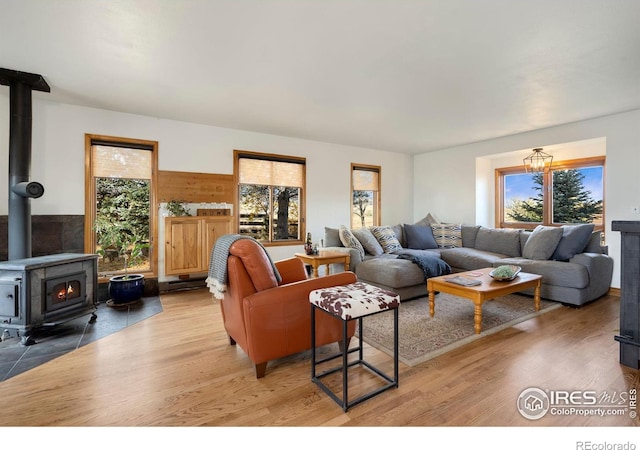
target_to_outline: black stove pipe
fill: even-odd
[[[39,183],[29,181],[31,165],[32,107],[32,90],[50,92],[50,88],[41,75],[33,74],[6,69],[0,69],[0,84],[10,86],[10,125],[9,148],[9,181],[8,230],[8,260],[14,260],[32,257],[31,215],[30,198],[38,198],[44,194],[44,187]]]

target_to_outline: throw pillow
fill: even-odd
[[[342,247],[343,245],[340,239],[339,233],[339,229],[335,228],[324,227],[325,232],[323,245],[326,247]]]
[[[354,236],[355,236],[362,245],[366,253],[376,256],[380,256],[385,252],[375,237],[372,233],[368,228],[361,228],[359,229],[353,229],[352,232]]]
[[[364,259],[364,255],[365,253],[364,249],[358,239],[354,236],[352,232],[343,225],[340,225],[339,232],[340,240],[345,247],[350,248],[356,249],[360,255],[361,260]]]
[[[517,257],[521,256],[520,234],[520,230],[512,229],[502,229],[481,227],[477,232],[475,244],[475,249],[506,255],[512,257]]]
[[[538,225],[529,236],[523,248],[523,257],[527,259],[536,260],[547,260],[552,256],[562,237],[562,228]]]
[[[393,231],[397,239],[402,247],[406,246],[406,241],[404,236],[403,225],[401,224],[397,224],[390,227]]]
[[[403,249],[393,229],[389,226],[374,226],[370,228],[372,233],[375,237],[383,249],[384,253],[392,253]]]
[[[594,229],[594,224],[581,224],[579,225],[574,225],[562,226],[562,236],[560,241],[552,256],[553,260],[567,261],[577,254],[582,252],[589,243]]]
[[[404,224],[404,229],[406,237],[407,248],[412,249],[434,249],[439,247],[434,237],[432,229],[430,225],[422,226],[416,225]]]
[[[594,231],[591,235],[590,239],[586,247],[581,251],[584,253],[593,253],[602,254],[606,251],[603,249],[602,238],[602,231]]]
[[[436,224],[432,223],[431,226],[435,240],[439,248],[451,248],[462,247],[462,239],[461,224],[445,223],[438,223]]]
[[[462,246],[469,248],[475,248],[476,244],[476,240],[477,234],[480,228],[480,225],[462,225],[461,229],[462,241]]]
[[[431,225],[432,224],[436,224],[440,222],[430,214],[432,213],[428,213],[425,217],[414,224],[414,225],[427,226]]]

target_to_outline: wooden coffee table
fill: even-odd
[[[520,272],[513,281],[496,281],[489,274],[494,268],[487,268],[472,271],[456,273],[427,279],[427,289],[429,296],[429,309],[431,318],[435,316],[435,291],[444,292],[471,300],[474,304],[474,326],[476,335],[481,332],[482,312],[482,304],[486,301],[505,295],[525,290],[534,287],[534,307],[537,312],[540,308],[540,297],[541,275]],[[447,277],[460,276],[473,280],[479,280],[483,284],[475,286],[464,286],[447,281]],[[478,276],[473,276],[469,274],[481,274]]]
[[[350,254],[346,252],[331,251],[327,250],[326,251],[320,250],[318,254],[307,255],[306,253],[295,253],[294,256],[303,261],[303,263],[311,265],[313,269],[313,276],[318,278],[318,267],[322,265],[326,265],[326,274],[330,274],[330,264],[339,263],[344,264],[345,271],[349,271],[350,258]]]

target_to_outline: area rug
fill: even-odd
[[[93,324],[89,322],[89,314],[52,327],[45,327],[34,331],[33,336],[36,343],[28,346],[23,345],[15,330],[8,330],[3,332],[3,339],[0,343],[0,381],[4,381],[17,375],[87,344],[119,331],[129,326],[155,315],[163,310],[160,296],[144,297],[139,301],[124,305],[109,306],[103,302],[99,303],[96,311],[97,319]]]
[[[399,312],[399,360],[411,367],[459,347],[475,340],[561,307],[560,303],[541,300],[540,311],[536,312],[532,296],[513,294],[496,298],[483,304],[482,331],[479,335],[474,332],[474,305],[470,300],[443,293],[436,295],[435,315],[432,319],[429,315],[428,297],[424,297],[400,303]],[[393,346],[393,313],[386,312],[363,318],[363,340],[368,344],[392,356]]]

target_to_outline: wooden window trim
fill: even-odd
[[[299,230],[300,239],[295,240],[277,241],[266,241],[262,242],[263,246],[268,247],[272,247],[298,245],[303,244],[306,234],[306,158],[293,156],[268,153],[264,153],[237,149],[233,151],[234,165],[233,173],[234,197],[233,204],[235,213],[235,229],[240,231],[240,219],[241,219],[239,199],[239,163],[239,159],[244,158],[263,159],[278,162],[285,162],[302,164],[304,168],[302,176],[302,188],[300,188],[300,193]]]
[[[96,219],[94,202],[96,193],[92,173],[92,145],[96,144],[137,148],[150,148],[152,152],[151,161],[152,166],[151,171],[150,214],[150,269],[146,271],[139,271],[146,276],[154,278],[158,276],[158,215],[157,192],[157,182],[158,142],[138,139],[90,134],[85,134],[85,202],[84,247],[85,253],[95,253],[95,245],[96,237],[93,225]]]
[[[552,170],[561,170],[581,168],[591,166],[603,166],[603,206],[605,197],[606,157],[603,156],[592,157],[553,162],[551,170],[543,175],[543,222],[507,222],[503,221],[504,213],[504,193],[502,188],[504,175],[526,173],[523,165],[495,169],[495,199],[496,203],[495,214],[495,223],[497,227],[502,228],[528,229],[538,225],[553,226],[558,227],[564,225],[551,222],[552,212],[551,190]],[[603,224],[594,226],[594,231],[604,231],[605,217],[605,208],[603,207]]]
[[[382,176],[381,174],[382,170],[381,166],[355,163],[350,163],[350,188],[349,199],[350,225],[353,229],[353,195],[354,189],[353,174],[355,170],[368,170],[377,173],[378,179],[378,194],[375,199],[373,221],[375,226],[379,226],[381,223],[381,203],[382,181]]]

